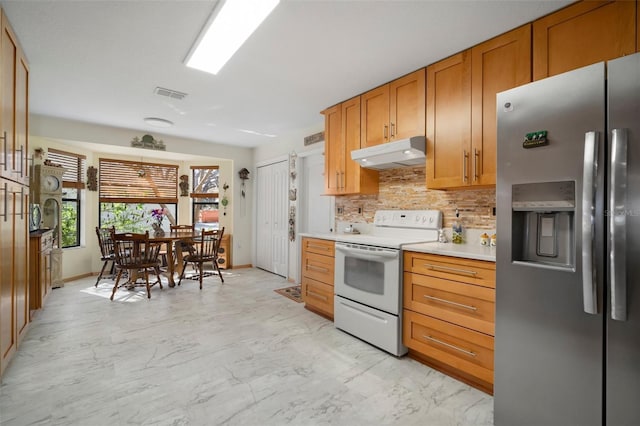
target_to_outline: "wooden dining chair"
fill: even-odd
[[[208,262],[213,262],[214,272],[217,272],[223,284],[224,280],[217,262],[218,252],[224,232],[224,227],[219,230],[203,230],[200,236],[196,237],[194,240],[195,253],[186,255],[183,260],[183,267],[178,284],[179,286],[183,278],[187,263],[192,262],[198,264],[200,289],[202,289],[202,284],[204,273],[204,264]]]
[[[114,229],[111,234],[114,245],[115,260],[117,273],[114,287],[110,299],[113,299],[118,288],[124,286],[130,287],[138,285],[145,285],[148,299],[151,297],[150,288],[157,284],[163,289],[160,276],[160,262],[158,258],[162,243],[150,242],[148,231],[143,234],[129,233],[116,233]],[[157,280],[151,284],[149,282],[149,271],[155,272]],[[127,272],[129,279],[122,284],[120,282],[124,272]],[[143,278],[145,282],[137,284],[138,278]]]
[[[105,228],[95,227],[96,232],[101,255],[101,261],[103,261],[103,265],[95,283],[95,287],[97,287],[101,279],[103,279],[105,271],[110,262],[111,265],[110,270],[110,277],[112,280],[115,276],[115,260],[114,245],[111,236],[111,232],[115,230],[115,227]]]

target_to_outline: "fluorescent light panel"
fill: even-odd
[[[196,47],[188,58],[186,66],[214,74],[217,74],[220,70],[279,3],[280,0],[226,0],[215,17],[205,28]]]

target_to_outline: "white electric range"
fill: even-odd
[[[402,245],[438,241],[438,232],[442,226],[442,215],[440,211],[432,210],[378,210],[374,218],[374,225],[369,234],[356,234],[350,233],[340,234],[335,237],[334,316],[334,323],[336,327],[380,348],[396,356],[403,356],[408,350],[402,343],[402,279],[402,260],[401,249]]]

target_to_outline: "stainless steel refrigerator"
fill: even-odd
[[[495,424],[501,426],[526,425],[640,425],[640,53],[601,63],[535,82],[498,94],[497,268],[494,408]]]

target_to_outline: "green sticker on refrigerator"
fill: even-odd
[[[532,132],[526,134],[523,144],[523,148],[534,148],[542,146],[548,145],[549,142],[547,138],[547,133],[546,129],[541,131]]]

